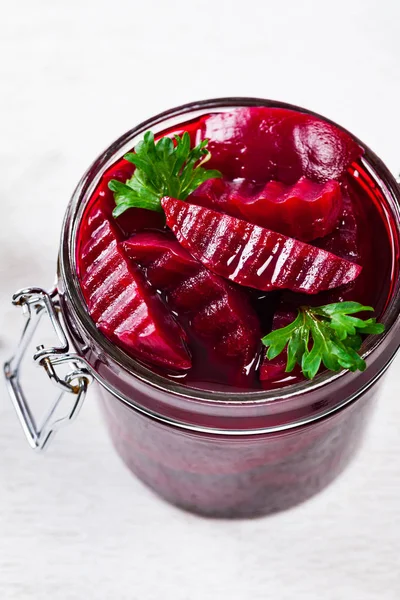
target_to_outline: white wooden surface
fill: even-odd
[[[134,1],[45,0],[10,2],[1,2],[0,65],[0,233],[1,274],[0,349],[2,361],[9,354],[20,325],[20,314],[8,304],[12,291],[29,284],[48,286],[53,279],[60,224],[69,195],[87,165],[109,142],[137,122],[161,110],[194,99],[227,95],[256,95],[289,101],[318,111],[347,126],[378,153],[393,171],[400,170],[399,0],[319,1],[216,0]],[[298,508],[271,518],[237,522],[211,521],[180,512],[155,497],[127,472],[110,447],[92,392],[76,425],[61,433],[45,457],[35,456],[26,446],[2,385],[0,429],[0,600],[161,600],[246,599],[307,600],[398,600],[400,596],[400,359],[396,360],[386,381],[381,400],[362,452],[344,476],[321,495]],[[39,384],[43,375],[37,371],[31,383]]]

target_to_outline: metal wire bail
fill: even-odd
[[[21,306],[26,319],[21,339],[13,357],[4,364],[4,372],[9,393],[26,437],[31,447],[36,450],[43,450],[55,432],[61,427],[71,422],[77,415],[82,404],[92,377],[85,362],[77,355],[69,352],[69,343],[59,318],[59,307],[56,290],[48,292],[40,288],[25,288],[14,295],[12,301],[14,305]],[[32,338],[43,315],[47,315],[59,342],[58,346],[52,347],[36,346],[36,351],[32,358],[35,363],[43,367],[49,378],[61,391],[54,403],[50,408],[39,427],[36,423],[20,381],[20,367]],[[65,393],[70,393],[73,397],[71,405],[66,416],[58,418],[55,413]],[[71,370],[64,376],[58,375],[57,366],[65,363],[71,366]]]

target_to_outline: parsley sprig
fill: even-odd
[[[267,358],[272,360],[287,348],[287,359],[286,372],[291,372],[298,363],[307,379],[314,379],[322,364],[329,370],[338,371],[343,368],[353,371],[366,369],[366,363],[358,354],[362,344],[362,334],[382,334],[385,328],[383,324],[377,323],[375,318],[361,319],[350,315],[365,311],[374,311],[372,307],[349,301],[329,304],[318,307],[303,306],[298,310],[298,314],[295,320],[285,327],[272,331],[262,339],[263,344],[268,347]]]
[[[135,146],[135,152],[126,154],[124,158],[136,166],[133,176],[124,183],[114,179],[109,182],[109,188],[114,194],[116,206],[113,212],[115,218],[131,207],[144,208],[155,211],[162,211],[160,200],[164,196],[171,196],[178,199],[185,200],[200,184],[209,179],[222,177],[221,173],[216,170],[207,170],[203,166],[212,156],[207,148],[208,140],[202,140],[195,148],[190,149],[190,135],[186,132],[181,136],[174,136],[175,143],[170,137],[164,137],[155,143],[153,133],[149,131],[144,134],[144,139]]]

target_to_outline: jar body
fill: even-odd
[[[238,517],[254,516],[288,508],[306,499],[325,487],[343,470],[359,444],[382,376],[399,348],[400,308],[399,254],[400,242],[400,194],[396,182],[381,161],[366,147],[362,163],[357,164],[357,178],[378,193],[392,242],[393,267],[388,303],[382,319],[387,329],[377,342],[371,338],[366,342],[363,355],[368,367],[364,372],[323,373],[315,383],[306,381],[279,390],[236,392],[192,388],[163,377],[127,355],[98,331],[88,314],[77,275],[76,254],[77,233],[85,208],[103,173],[133,147],[149,127],[156,134],[213,111],[221,112],[243,106],[265,106],[303,110],[296,107],[259,99],[221,99],[187,105],[160,115],[136,127],[114,143],[95,161],[79,184],[69,205],[64,223],[60,250],[57,288],[62,316],[69,338],[86,368],[100,384],[104,414],[113,443],[123,460],[136,475],[161,496],[180,507],[209,516]]]
[[[231,518],[238,517],[252,517],[271,513],[291,507],[314,495],[334,480],[348,463],[361,441],[380,384],[376,384],[355,402],[324,419],[286,431],[249,436],[225,436],[186,431],[156,421],[126,406],[105,390],[101,388],[101,402],[106,423],[115,448],[129,469],[148,486],[165,499],[180,507],[206,516]]]

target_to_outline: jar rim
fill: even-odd
[[[112,358],[121,369],[131,374],[144,383],[174,395],[208,404],[235,405],[261,405],[289,401],[295,397],[313,392],[327,386],[340,379],[346,380],[358,375],[345,370],[335,373],[326,371],[311,381],[306,380],[271,390],[217,391],[193,387],[174,381],[155,372],[130,356],[106,338],[96,327],[87,310],[78,278],[76,266],[76,240],[81,217],[94,188],[105,170],[126,152],[126,147],[132,147],[132,141],[149,129],[161,125],[165,128],[165,121],[179,118],[178,123],[200,115],[209,112],[221,112],[247,106],[263,106],[293,110],[312,115],[329,123],[348,133],[362,146],[365,152],[361,162],[379,187],[389,204],[395,219],[400,238],[400,190],[393,176],[380,159],[363,143],[344,128],[316,113],[294,105],[265,99],[242,97],[228,97],[192,102],[163,112],[139,124],[121,136],[104,151],[92,164],[80,180],[67,207],[62,229],[58,268],[60,277],[63,282],[64,293],[80,326],[93,338],[104,353]],[[390,299],[381,319],[386,326],[386,332],[379,337],[369,336],[363,346],[363,358],[367,359],[380,348],[394,328],[400,327],[400,281],[398,277]],[[369,386],[371,380],[376,378],[372,373],[370,378],[365,379],[359,389],[359,393]]]

